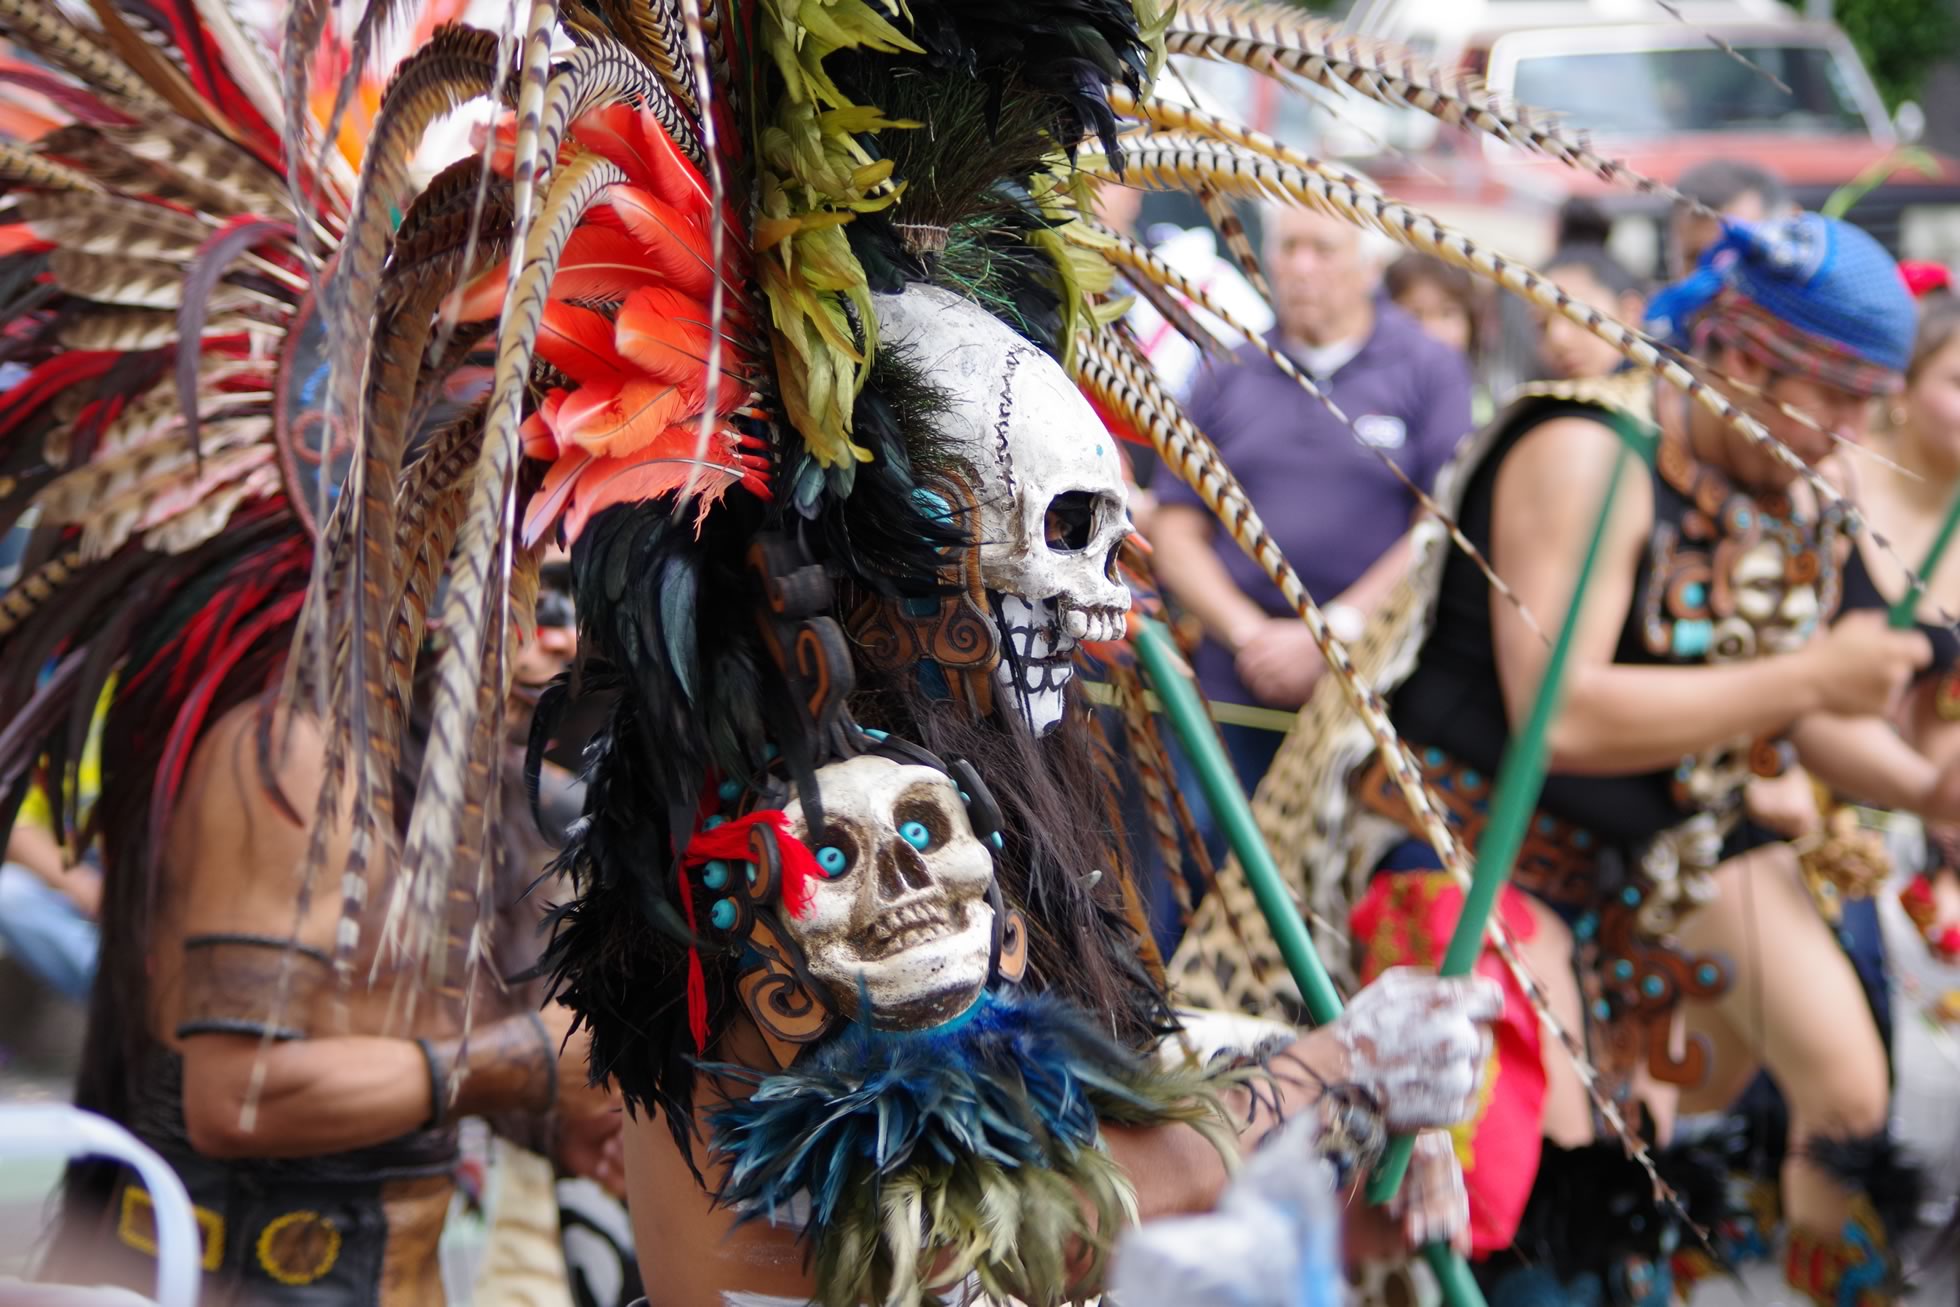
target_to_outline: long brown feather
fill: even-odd
[[[167,310],[105,308],[99,311],[77,315],[60,323],[55,333],[60,345],[74,350],[128,353],[158,348],[177,342],[176,313]],[[243,333],[278,334],[278,328],[244,317],[226,316],[207,322],[206,336],[218,336]]]
[[[45,562],[28,575],[19,579],[0,596],[0,639],[4,639],[36,612],[56,598],[85,565],[80,549],[71,549]]]
[[[76,253],[126,257],[189,261],[213,229],[201,220],[157,205],[110,195],[85,195],[68,192],[40,192],[15,196],[9,212],[12,221],[25,222],[36,236]]]
[[[483,659],[490,594],[504,592],[507,512],[516,468],[522,400],[549,287],[570,232],[597,195],[626,179],[617,167],[597,155],[577,155],[557,170],[547,200],[522,246],[524,258],[510,261],[517,278],[502,321],[482,449],[471,477],[471,498],[440,616],[449,644],[438,667],[435,705],[388,929],[418,948],[424,947],[450,879],[464,795],[458,786],[477,736],[478,713],[473,681]],[[524,210],[520,190],[517,215],[522,223]]]
[[[173,108],[97,38],[44,0],[0,0],[0,32],[55,66],[71,74],[120,107],[149,116],[170,114]]]
[[[1331,91],[1351,90],[1389,107],[1409,106],[1451,125],[1464,125],[1608,180],[1700,208],[1673,188],[1598,153],[1584,134],[1565,129],[1550,113],[1523,105],[1499,103],[1474,77],[1428,63],[1405,50],[1344,31],[1332,22],[1303,17],[1298,10],[1275,4],[1240,4],[1230,0],[1192,0],[1180,6],[1166,33],[1167,52],[1231,62],[1276,75],[1290,74]]]
[[[167,104],[189,121],[204,124],[234,140],[238,129],[196,92],[183,70],[173,63],[155,46],[134,30],[112,0],[90,0],[90,5],[102,27],[103,37],[108,47]]]
[[[36,149],[30,149],[9,141],[0,141],[0,179],[33,187],[52,190],[66,190],[84,193],[98,193],[105,189],[101,181],[85,172],[48,158]]]
[[[55,283],[71,295],[107,304],[158,309],[175,309],[183,298],[185,269],[174,263],[137,258],[120,258],[113,255],[84,253],[63,247],[50,252],[49,267]],[[211,308],[221,312],[237,308],[244,300],[234,289],[219,287],[212,293]]]

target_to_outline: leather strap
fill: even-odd
[[[308,1022],[320,994],[327,988],[333,974],[331,959],[323,952],[288,939],[250,934],[227,933],[190,936],[184,940],[182,997],[176,1034],[179,1039],[201,1034],[225,1034],[285,1040],[302,1039],[311,1033]]]
[[[555,1106],[557,1091],[557,1049],[548,1029],[536,1012],[524,1012],[471,1031],[468,1036],[415,1040],[424,1057],[430,1080],[432,1111],[430,1127],[440,1127],[457,1118],[514,1110],[546,1114]]]

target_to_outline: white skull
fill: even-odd
[[[784,913],[783,930],[800,946],[809,975],[826,987],[831,1007],[860,1020],[860,983],[878,1028],[921,1029],[939,1025],[970,1008],[988,981],[994,935],[994,912],[987,896],[994,875],[991,855],[973,832],[957,787],[947,775],[933,768],[867,755],[822,767],[816,774],[826,830],[810,833],[800,802],[787,805],[789,832],[813,850],[824,873],[802,915]]]
[[[974,474],[980,517],[982,578],[998,596],[1004,648],[996,679],[1038,734],[1060,721],[1076,644],[1120,637],[1130,604],[1128,588],[1117,579],[1115,553],[1129,529],[1124,484],[1114,438],[1057,364],[984,310],[942,289],[914,286],[898,296],[879,296],[880,340],[905,346],[931,383],[946,393],[950,403],[937,432]]]

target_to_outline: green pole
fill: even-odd
[[[1490,917],[1502,887],[1506,883],[1536,807],[1548,766],[1547,734],[1556,708],[1585,594],[1602,546],[1613,502],[1631,452],[1624,444],[1609,477],[1598,515],[1559,634],[1547,662],[1525,728],[1507,747],[1494,785],[1489,818],[1475,854],[1473,877],[1440,969],[1441,976],[1468,975],[1479,956]],[[1393,1139],[1367,1190],[1370,1202],[1386,1202],[1398,1190],[1413,1150],[1413,1136]]]
[[[1917,573],[1919,579],[1909,584],[1905,593],[1889,610],[1888,623],[1893,630],[1909,630],[1914,628],[1919,600],[1960,524],[1960,494],[1956,494],[1943,523]]]
[[[1217,819],[1221,822],[1284,959],[1304,999],[1310,1019],[1318,1026],[1336,1019],[1343,1007],[1339,994],[1314,951],[1307,928],[1285,888],[1228,759],[1195,690],[1180,669],[1178,656],[1167,632],[1153,620],[1140,621],[1135,641],[1140,659]],[[1426,1245],[1422,1252],[1438,1279],[1445,1301],[1455,1307],[1484,1307],[1484,1300],[1467,1263],[1444,1243]]]

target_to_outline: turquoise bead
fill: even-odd
[[[727,897],[713,903],[710,915],[711,922],[717,929],[725,931],[733,928],[737,918],[737,910],[735,902]]]
[[[999,850],[1003,848],[1003,838],[1000,832],[996,831],[989,836],[989,841],[994,849]]]
[[[739,782],[731,780],[722,782],[718,788],[718,797],[724,802],[731,802],[740,796],[742,787]]]
[[[703,824],[703,831],[710,831],[727,824],[727,818],[720,815],[716,815],[708,818]]]
[[[826,877],[833,878],[842,874],[848,866],[848,858],[844,851],[836,846],[824,846],[817,851],[816,857],[819,867]]]
[[[909,821],[902,824],[899,829],[899,835],[910,845],[921,852],[928,849],[932,843],[930,831],[923,823],[916,821]]]
[[[1665,984],[1660,977],[1650,975],[1643,980],[1641,989],[1649,998],[1658,998],[1665,992]]]
[[[1673,653],[1680,657],[1696,657],[1706,653],[1712,644],[1713,623],[1705,619],[1677,620],[1672,629],[1671,644]]]
[[[719,890],[725,887],[729,880],[729,868],[726,862],[718,860],[707,862],[703,875],[703,885],[712,890]]]
[[[752,886],[758,881],[758,869],[755,863],[744,863],[747,882]]]

